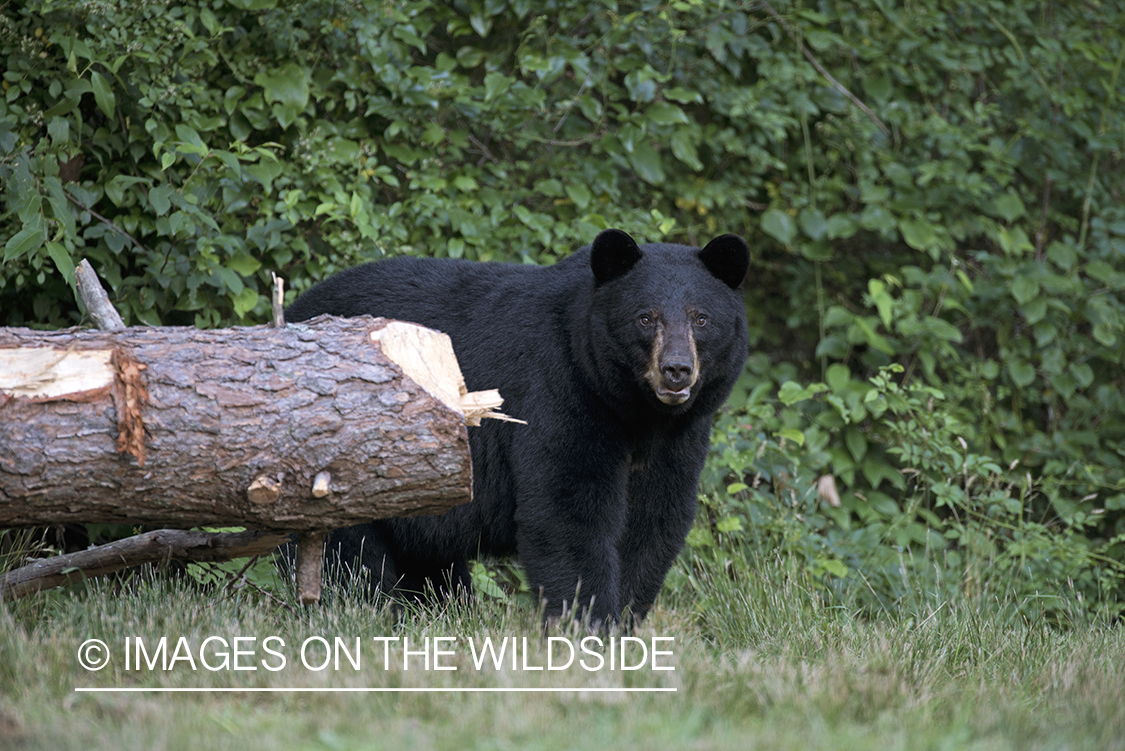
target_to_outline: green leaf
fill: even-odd
[[[566,194],[580,209],[584,209],[590,202],[592,198],[591,192],[582,183],[567,183],[565,186]]]
[[[477,190],[479,186],[476,180],[472,177],[468,175],[458,175],[453,179],[452,183],[455,188],[463,192],[472,192]]]
[[[473,29],[481,38],[487,38],[492,26],[492,19],[485,16],[479,13],[470,13],[470,24]]]
[[[247,166],[245,171],[260,182],[267,193],[271,191],[272,182],[282,173],[285,165],[278,160],[270,159],[264,159],[257,164]]]
[[[474,68],[484,60],[484,53],[479,49],[468,46],[464,46],[459,48],[456,54],[456,60],[461,67],[468,69]]]
[[[809,208],[805,207],[798,215],[798,222],[803,232],[814,241],[818,241],[825,237],[827,233],[828,223],[823,213],[819,209]]]
[[[262,86],[265,102],[277,102],[282,107],[273,109],[276,116],[279,112],[288,120],[286,122],[278,121],[283,127],[287,127],[306,106],[309,98],[309,79],[307,70],[296,63],[289,63],[270,73],[263,72],[254,77],[254,82]]]
[[[647,182],[654,185],[661,185],[664,181],[665,177],[661,160],[659,153],[647,143],[639,142],[635,144],[632,154],[628,154],[629,162],[640,177]]]
[[[847,365],[840,363],[834,363],[828,366],[825,376],[827,383],[832,390],[837,392],[842,391],[847,387],[851,380],[851,372]]]
[[[915,218],[904,218],[899,220],[898,226],[904,240],[909,246],[918,250],[928,251],[933,247],[937,240],[933,227],[930,223],[924,220]]]
[[[886,286],[884,282],[872,278],[868,283],[869,293],[876,307],[882,323],[885,329],[890,330],[892,320],[894,299],[886,292]]]
[[[1063,243],[1058,241],[1054,241],[1048,246],[1047,253],[1047,257],[1061,268],[1065,270],[1069,270],[1073,267],[1077,260],[1077,252],[1072,245]]]
[[[64,278],[69,286],[73,286],[75,282],[75,268],[71,257],[65,246],[60,243],[54,242],[47,242],[46,247],[49,255]]]
[[[800,446],[804,446],[805,442],[805,437],[802,431],[795,429],[789,428],[787,429],[782,429],[775,434],[778,438],[793,442]]]
[[[149,201],[157,215],[161,216],[165,214],[170,210],[171,204],[169,198],[173,191],[171,187],[161,185],[151,189],[148,195]]]
[[[1118,338],[1115,332],[1107,325],[1103,323],[1099,323],[1094,325],[1092,332],[1095,339],[1101,344],[1107,347],[1114,347],[1117,343]]]
[[[426,54],[426,43],[417,33],[411,24],[394,26],[392,33],[395,38],[417,49],[422,54]]]
[[[716,531],[723,533],[728,533],[742,531],[743,527],[740,517],[734,516],[729,516],[719,520],[716,524]]]
[[[1083,363],[1072,363],[1068,369],[1080,387],[1087,388],[1094,382],[1094,372],[1090,365]]]
[[[1025,212],[1025,208],[1023,203],[1019,196],[1012,192],[1001,195],[995,198],[990,208],[990,213],[1000,217],[1010,223],[1022,216]]]
[[[77,235],[75,221],[70,210],[69,202],[59,178],[54,176],[44,177],[44,184],[47,189],[49,202],[55,219],[59,221],[63,228],[65,236],[73,240]]]
[[[658,125],[668,125],[685,124],[689,122],[687,117],[679,106],[666,102],[657,102],[652,105],[646,110],[645,115],[648,120]]]
[[[215,35],[221,32],[222,28],[217,18],[209,8],[203,7],[200,13],[200,20],[208,32]]]
[[[508,599],[503,590],[489,574],[488,568],[483,564],[477,561],[473,562],[471,575],[473,588],[488,597],[503,601]]]
[[[853,459],[858,463],[862,461],[868,450],[868,442],[862,431],[857,426],[850,426],[845,432],[845,443]]]
[[[69,139],[69,123],[67,119],[62,117],[52,117],[49,122],[47,130],[53,145],[57,147],[66,143]]]
[[[846,239],[852,237],[858,229],[858,225],[851,215],[846,213],[838,213],[833,215],[827,220],[826,229],[827,238],[830,240],[839,239]]]
[[[702,103],[703,99],[700,93],[677,86],[668,89],[664,89],[662,93],[665,98],[682,103]]]
[[[485,101],[490,102],[509,89],[515,79],[498,72],[494,71],[487,74],[484,81],[485,89]]]
[[[926,328],[931,334],[940,339],[960,343],[963,339],[962,333],[957,327],[941,318],[935,317],[926,317],[925,322]]]
[[[236,294],[231,296],[235,314],[241,317],[245,315],[252,310],[257,305],[259,297],[257,291],[249,287],[246,287]]]
[[[854,323],[863,335],[867,343],[876,350],[888,355],[895,355],[895,349],[886,338],[874,330],[868,322],[862,317],[856,316]]]
[[[1015,384],[1021,387],[1026,387],[1034,381],[1036,374],[1035,368],[1023,359],[1016,359],[1008,365],[1009,374]]]
[[[257,259],[247,253],[238,253],[226,261],[225,266],[244,277],[249,277],[260,269],[262,265]]]
[[[814,383],[802,388],[796,381],[787,381],[779,387],[778,396],[779,400],[786,406],[791,406],[791,405],[811,398],[820,393],[825,392],[828,388],[824,383]]]
[[[838,578],[847,578],[849,571],[848,566],[838,559],[824,559],[818,558],[816,562],[823,570],[825,573]]]
[[[760,222],[761,229],[767,234],[786,245],[791,243],[796,233],[796,226],[791,216],[778,208],[770,208],[763,213]]]
[[[1022,305],[1026,304],[1035,298],[1039,293],[1039,282],[1027,276],[1020,276],[1015,279],[1011,286],[1011,292],[1016,301]]]
[[[131,186],[140,183],[149,184],[150,180],[146,178],[119,174],[107,183],[105,188],[106,194],[115,205],[121,206],[124,200],[125,190]]]
[[[1010,228],[999,228],[996,234],[996,240],[1001,247],[1005,254],[1011,255],[1025,252],[1033,249],[1034,247],[1023,228],[1018,226]]]
[[[671,139],[672,152],[675,157],[694,171],[703,170],[703,165],[699,158],[698,153],[696,138],[689,129],[677,129]]]
[[[42,246],[45,238],[45,231],[40,227],[25,227],[9,239],[5,246],[3,259],[4,263],[21,258],[34,252]]]
[[[91,76],[91,85],[97,106],[108,119],[112,121],[115,119],[115,112],[116,102],[115,97],[109,84],[103,76],[98,71],[92,71]]]

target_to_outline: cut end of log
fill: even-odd
[[[250,502],[256,505],[267,505],[275,503],[281,496],[282,484],[274,478],[263,475],[256,478],[247,489],[247,497]]]
[[[370,333],[371,340],[380,344],[383,354],[397,364],[408,377],[449,408],[463,416],[467,425],[479,426],[482,419],[490,418],[526,424],[525,422],[496,411],[504,402],[497,389],[468,393],[448,335],[411,323],[391,321],[384,328]]]

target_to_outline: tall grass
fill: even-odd
[[[0,607],[0,746],[34,749],[163,748],[519,748],[546,749],[619,747],[662,748],[1020,748],[1125,749],[1125,637],[1119,624],[1086,624],[1068,629],[1028,622],[989,601],[941,602],[913,613],[906,609],[862,617],[794,574],[780,558],[752,561],[749,577],[687,557],[638,637],[674,636],[675,672],[541,671],[474,669],[467,648],[447,659],[458,671],[404,670],[397,660],[385,671],[369,640],[377,636],[407,637],[416,645],[428,637],[528,637],[531,665],[544,664],[547,638],[533,609],[517,602],[480,597],[472,604],[398,612],[342,594],[317,607],[303,608],[247,593],[204,591],[191,580],[139,576],[122,585],[101,582]],[[281,672],[257,671],[125,670],[118,653],[104,671],[88,673],[75,660],[79,644],[92,637],[116,646],[135,635],[150,640],[183,636],[196,644],[208,636],[279,636],[292,646],[313,635],[363,637],[363,668],[311,672],[293,661]],[[673,687],[676,693],[544,693],[76,694],[81,686],[142,687]]]

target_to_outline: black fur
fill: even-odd
[[[383,591],[470,588],[467,560],[478,555],[518,553],[533,588],[544,598],[548,617],[569,610],[597,622],[643,617],[652,604],[694,518],[698,480],[707,450],[712,419],[740,374],[749,347],[740,285],[750,260],[745,243],[733,234],[717,238],[703,250],[668,244],[637,245],[624,231],[606,230],[589,246],[551,267],[398,257],[349,269],[311,288],[285,312],[293,323],[326,313],[340,316],[375,315],[418,323],[450,334],[469,391],[497,388],[505,400],[502,410],[527,426],[491,420],[469,430],[474,476],[474,501],[439,516],[382,520],[335,532],[331,540],[346,563],[360,558]],[[681,349],[693,343],[698,363],[697,381],[684,402],[670,405],[659,397],[650,376],[655,340]],[[683,385],[678,374],[666,391]]]

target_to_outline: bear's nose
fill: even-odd
[[[671,390],[680,390],[690,382],[692,371],[692,364],[690,361],[678,360],[669,360],[662,364],[661,369],[662,378],[665,387]]]

